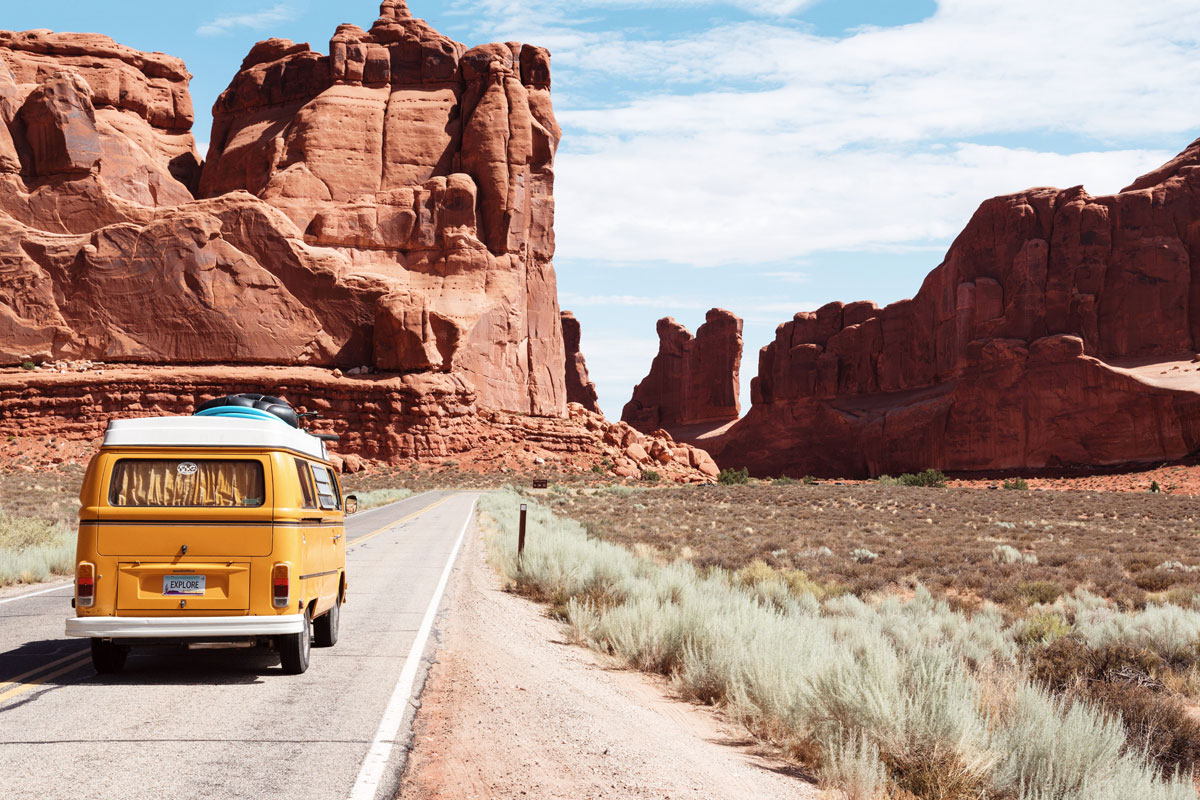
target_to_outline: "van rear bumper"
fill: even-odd
[[[301,633],[305,621],[304,614],[295,615],[224,617],[78,617],[66,619],[66,636],[111,639],[175,639],[225,637],[271,636]]]

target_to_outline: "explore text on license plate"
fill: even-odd
[[[163,596],[192,595],[204,595],[206,575],[172,575],[163,577]]]

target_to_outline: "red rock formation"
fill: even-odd
[[[96,35],[0,32],[0,366],[43,360],[94,359],[110,363],[82,373],[0,369],[0,431],[22,443],[34,438],[94,442],[111,418],[189,411],[206,397],[267,388],[330,418],[324,425],[343,434],[342,453],[391,463],[463,455],[478,467],[531,467],[541,460],[583,468],[608,462],[623,476],[654,468],[673,480],[704,480],[716,467],[705,452],[634,432],[566,402],[565,357],[553,269],[553,158],[559,136],[550,102],[549,55],[537,48],[495,44],[469,51],[411,18],[403,2],[389,0],[369,33],[345,25],[335,34],[329,57],[279,39],[257,44],[217,105],[212,158],[201,177],[191,127],[190,74],[174,57],[135,51]]]
[[[553,265],[553,158],[560,135],[550,103],[549,53],[533,46],[489,45],[469,51],[413,18],[401,0],[388,0],[370,32],[342,25],[327,57],[281,39],[256,44],[216,106],[212,150],[194,199],[198,179],[187,71],[178,59],[133,51],[98,35],[0,32],[0,326],[0,362],[68,358],[160,364],[197,363],[289,364],[455,374],[472,383],[486,407],[543,415],[566,415],[565,362]]]
[[[338,27],[327,57],[284,39],[257,44],[216,106],[210,156],[204,167],[200,193],[207,198],[245,189],[286,213],[309,244],[340,252],[353,272],[392,284],[387,301],[376,308],[376,352],[358,357],[386,370],[453,370],[467,376],[490,407],[562,415],[566,401],[564,378],[556,366],[564,360],[553,260],[553,160],[560,136],[550,100],[549,54],[540,48],[510,44],[466,48],[412,17],[403,0],[388,0],[369,32],[349,24]]]
[[[723,466],[748,466],[757,474],[866,476],[934,467],[958,471],[1106,465],[1179,459],[1200,448],[1200,375],[1192,361],[1200,336],[1200,149],[1199,142],[1174,161],[1116,196],[1092,197],[1081,189],[1037,189],[985,202],[915,297],[878,310],[872,304],[830,305],[780,326],[774,342],[762,350],[750,414],[713,445]]]
[[[655,470],[665,479],[683,483],[705,481],[718,474],[715,462],[703,451],[664,437],[644,436],[622,423],[612,423],[574,403],[565,418],[540,418],[480,408],[476,390],[460,376],[435,373],[403,375],[342,376],[328,370],[302,367],[262,367],[250,372],[216,366],[158,367],[86,364],[80,372],[49,368],[33,370],[0,370],[0,453],[4,453],[6,439],[24,454],[30,454],[29,440],[46,442],[34,454],[42,464],[62,461],[56,442],[98,442],[110,419],[190,413],[209,398],[246,391],[267,391],[287,399],[300,410],[322,412],[322,418],[313,422],[313,429],[342,436],[335,449],[345,455],[345,469],[357,468],[359,457],[395,465],[417,461],[435,464],[452,457],[461,469],[495,472],[501,469],[527,471],[546,465],[561,471],[593,472],[593,467],[611,466],[610,477],[639,477],[643,470]]]
[[[631,401],[623,408],[622,420],[645,433],[663,429],[671,431],[680,427],[708,423],[725,423],[740,417],[740,368],[742,353],[742,320],[728,311],[713,308],[707,315],[705,324],[700,326],[695,337],[684,327],[671,318],[660,319],[657,326],[661,346],[649,374],[635,389]]]
[[[581,350],[581,326],[571,311],[561,311],[561,320],[566,356],[565,360],[566,386],[568,402],[577,403],[589,411],[598,414],[602,413],[598,404],[598,395],[595,383],[590,380],[584,356]]]

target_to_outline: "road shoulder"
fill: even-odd
[[[614,800],[650,797],[809,800],[822,796],[814,787],[793,775],[788,765],[758,751],[740,730],[709,709],[673,699],[665,682],[614,667],[592,652],[563,642],[563,626],[545,617],[541,606],[501,591],[497,575],[485,564],[479,533],[473,533],[462,554],[435,664],[425,686],[415,724],[415,742],[399,792],[404,800],[460,800],[464,798],[604,798]]]

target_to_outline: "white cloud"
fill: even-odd
[[[213,19],[197,28],[196,33],[201,36],[218,36],[232,31],[239,28],[245,28],[257,30],[264,29],[294,19],[297,12],[286,3],[278,3],[271,7],[259,12],[223,15]]]
[[[1161,0],[1131,14],[1125,0],[941,0],[936,15],[923,22],[892,28],[865,28],[843,37],[823,37],[794,25],[766,22],[721,25],[697,35],[651,41],[623,31],[592,32],[552,23],[545,32],[562,43],[556,53],[559,116],[567,133],[559,163],[557,226],[561,255],[631,263],[665,261],[702,266],[785,262],[822,250],[943,249],[984,199],[1034,186],[1084,184],[1093,194],[1112,193],[1182,150],[1200,122],[1194,110],[1200,97],[1200,7],[1190,0]],[[566,7],[555,0],[520,5]]]
[[[906,153],[893,150],[847,150],[827,154],[788,149],[766,134],[733,141],[721,131],[709,131],[679,141],[670,137],[643,137],[631,142],[615,139],[589,154],[562,154],[558,170],[556,231],[560,256],[588,253],[590,258],[716,266],[783,262],[822,251],[864,249],[931,241],[944,242],[956,235],[981,201],[1000,192],[1020,190],[1034,185],[1075,185],[1084,180],[1111,192],[1173,154],[1141,150],[1061,155],[978,145],[958,145],[941,152]]]

